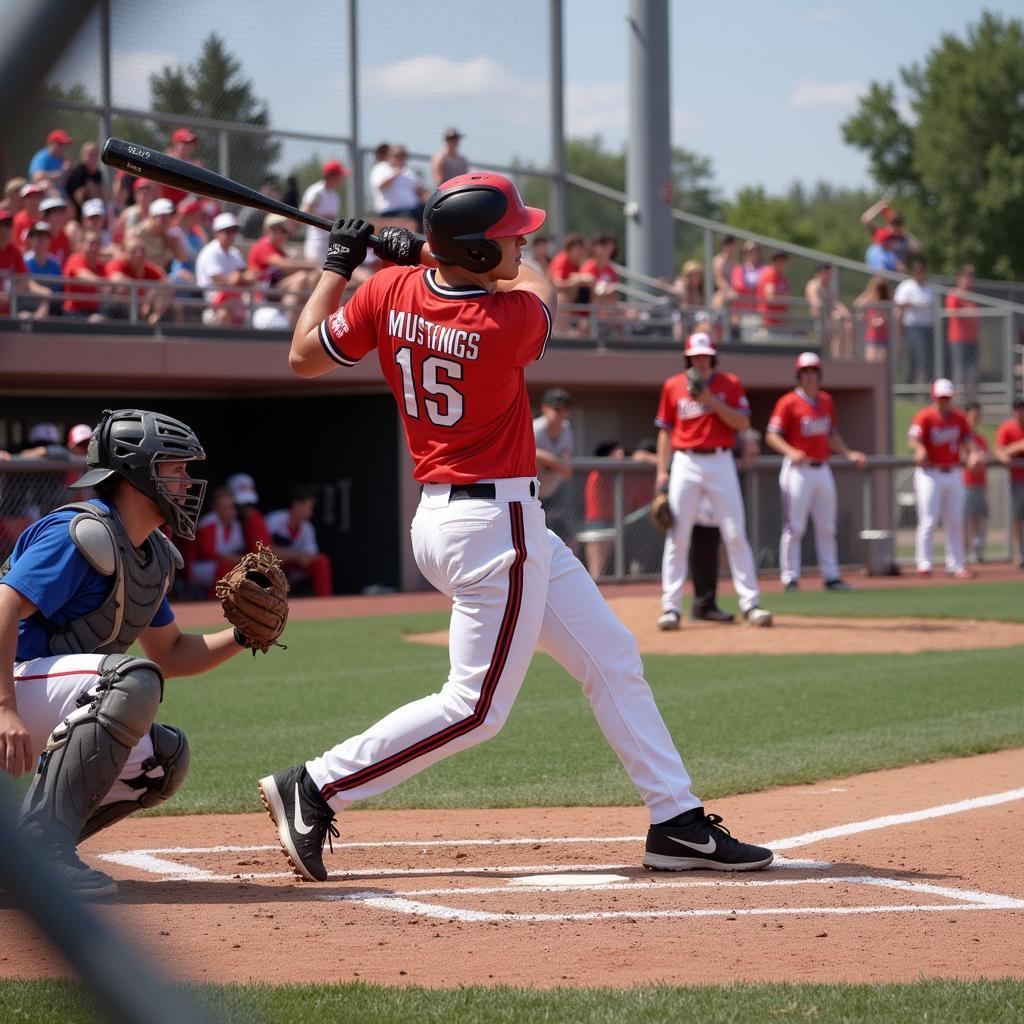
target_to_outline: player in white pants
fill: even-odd
[[[914,482],[917,504],[916,561],[918,575],[930,576],[933,568],[932,559],[933,536],[936,525],[941,521],[946,535],[946,573],[957,578],[970,579],[974,574],[966,568],[963,539],[964,487],[960,467],[962,453],[966,456],[968,468],[975,468],[983,457],[973,440],[973,431],[962,413],[951,407],[955,389],[951,380],[941,378],[934,381],[931,392],[933,404],[916,413],[908,432],[908,439],[915,463]]]
[[[845,591],[853,588],[840,578],[836,537],[837,502],[835,481],[828,463],[831,451],[840,454],[862,469],[865,464],[865,454],[849,448],[838,432],[833,398],[820,388],[821,360],[815,352],[804,352],[796,360],[797,387],[780,398],[773,411],[766,432],[766,443],[785,458],[779,477],[783,511],[783,528],[780,541],[780,559],[781,579],[787,591],[798,590],[801,573],[801,547],[809,518],[813,521],[819,569],[826,590]]]
[[[374,274],[339,310],[345,280],[365,257],[370,226],[360,221],[336,221],[323,276],[299,319],[292,342],[291,363],[303,376],[317,376],[376,351],[386,380],[399,405],[422,497],[412,525],[413,552],[424,577],[452,599],[449,676],[439,689],[398,709],[317,757],[259,780],[260,790],[287,857],[300,878],[319,882],[328,878],[321,853],[338,810],[389,789],[432,764],[495,735],[506,722],[538,643],[579,680],[601,729],[648,806],[651,822],[643,861],[647,867],[675,870],[697,867],[747,871],[771,863],[771,851],[733,840],[691,792],[690,779],[653,700],[634,640],[606,605],[587,571],[546,524],[536,477],[536,448],[523,370],[544,353],[557,297],[551,282],[519,261],[526,234],[541,226],[544,212],[524,206],[513,183],[499,174],[469,174],[444,183],[428,201],[424,215],[430,250],[402,229],[385,228],[377,254],[400,265]]]

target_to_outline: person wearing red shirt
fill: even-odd
[[[1013,400],[1011,417],[1002,423],[997,430],[995,455],[998,460],[1010,467],[1011,510],[1017,542],[1018,568],[1024,569],[1024,395],[1016,395]]]
[[[747,240],[742,246],[743,261],[733,267],[730,281],[732,289],[737,295],[731,302],[731,309],[735,314],[748,315],[758,307],[752,298],[757,294],[759,280],[765,268],[761,262],[760,248],[755,242]]]
[[[786,591],[798,590],[801,573],[801,549],[809,518],[813,521],[818,564],[826,590],[845,591],[853,589],[840,578],[836,534],[837,500],[835,481],[828,463],[832,451],[842,455],[862,469],[866,462],[864,454],[849,448],[838,432],[834,403],[830,394],[820,388],[821,360],[815,352],[804,352],[796,360],[797,387],[780,398],[774,408],[766,430],[766,444],[785,458],[780,475],[783,516],[783,527],[780,542],[780,562],[781,578]]]
[[[941,520],[946,534],[946,573],[959,579],[972,578],[974,574],[966,568],[963,546],[964,488],[960,467],[962,453],[966,454],[968,468],[974,469],[981,459],[969,423],[961,412],[952,408],[955,389],[951,380],[940,378],[933,382],[931,393],[933,403],[916,414],[907,433],[915,464],[914,481],[917,504],[916,559],[918,575],[932,575],[933,532]]]
[[[146,259],[146,244],[136,231],[126,235],[123,248],[124,254],[109,261],[106,265],[106,275],[111,281],[120,282],[151,281],[162,282],[166,276],[160,267]],[[171,294],[168,288],[154,286],[149,288],[138,288],[135,307],[138,317],[151,324],[159,323],[168,312]],[[107,315],[114,319],[128,319],[131,315],[132,305],[129,288],[113,289],[113,294],[124,297],[119,301],[113,301],[108,304]]]
[[[584,518],[586,531],[599,531],[614,530],[615,524],[614,475],[591,469],[584,484]],[[605,574],[613,548],[613,540],[596,539],[586,541],[586,564],[591,576],[596,579]],[[595,447],[594,457],[622,460],[625,456],[625,448],[617,441],[605,441]]]
[[[190,561],[187,569],[190,585],[201,589],[205,598],[212,600],[214,584],[231,570],[247,549],[235,502],[229,487],[219,487],[211,494],[211,510],[198,520],[194,548],[194,559]]]
[[[83,250],[71,254],[63,268],[63,277],[76,279],[76,283],[68,283],[63,286],[64,293],[68,296],[64,304],[65,314],[74,317],[94,319],[102,319],[99,309],[98,294],[107,291],[107,286],[95,284],[100,281],[106,281],[106,265],[101,255],[102,247],[102,235],[95,231],[87,231],[83,237]]]
[[[589,575],[564,542],[547,529],[535,475],[537,462],[525,368],[545,354],[557,295],[554,284],[521,262],[526,236],[541,227],[545,212],[525,206],[514,184],[502,175],[480,172],[449,179],[430,196],[424,210],[426,243],[399,226],[384,227],[375,246],[378,256],[399,265],[381,269],[339,306],[347,282],[366,256],[372,225],[360,220],[335,220],[322,275],[292,334],[290,365],[302,377],[316,377],[374,352],[400,412],[421,498],[411,529],[412,549],[423,576],[452,599],[449,675],[444,685],[311,760],[260,779],[260,790],[289,861],[302,879],[325,880],[322,850],[337,811],[387,790],[446,757],[495,735],[507,719],[538,643],[580,681],[599,724],[648,806],[651,822],[644,857],[646,867],[677,870],[696,867],[751,871],[771,863],[771,851],[735,841],[692,793],[690,779],[653,700],[634,639],[611,611]]]
[[[592,299],[593,276],[583,272],[582,265],[586,256],[586,242],[581,235],[572,234],[565,237],[563,249],[552,257],[548,267],[547,276],[555,285],[559,302],[568,305],[588,305]],[[565,322],[560,317],[558,325],[559,330],[564,329],[573,334],[584,334],[590,329],[586,316],[587,311],[575,309],[567,312]]]
[[[190,128],[179,128],[172,133],[170,143],[166,151],[169,156],[192,163],[200,163],[193,158],[198,142],[198,137]],[[190,193],[166,184],[158,185],[160,196],[169,200],[176,206],[187,198]]]
[[[68,204],[63,198],[50,197],[43,200],[40,204],[41,220],[49,224],[51,231],[50,253],[62,266],[72,252],[72,246],[65,229],[69,221],[70,211]],[[25,248],[29,245],[26,234]]]
[[[51,290],[28,277],[29,272],[21,251],[12,241],[13,227],[13,219],[7,211],[0,209],[0,315],[9,315],[11,306],[10,295],[12,291],[23,292],[38,296],[46,300],[52,295]],[[41,318],[49,315],[50,310],[49,301],[42,301],[31,314],[35,318]],[[16,275],[26,275],[23,283],[17,284],[10,279]]]
[[[291,325],[298,309],[313,288],[319,275],[313,261],[288,256],[285,248],[291,235],[291,222],[281,215],[271,214],[266,217],[264,223],[266,233],[253,244],[248,254],[248,268],[255,280],[272,288],[287,292],[280,301]]]
[[[315,527],[312,522],[315,504],[314,492],[304,487],[297,487],[292,489],[289,507],[271,512],[266,517],[266,525],[271,537],[274,554],[281,559],[289,581],[294,585],[309,581],[314,597],[330,597],[333,591],[332,566],[330,558],[318,548]]]
[[[14,242],[23,252],[26,247],[28,231],[42,218],[40,209],[41,203],[45,195],[45,187],[33,182],[24,185],[21,189],[19,194],[22,200],[22,207],[14,216],[13,228],[14,234],[13,238]]]
[[[777,297],[789,295],[789,281],[784,272],[789,258],[788,253],[778,250],[773,253],[769,265],[765,267],[758,280],[756,291],[758,299],[758,308],[764,327],[770,331],[785,331],[787,326],[788,303],[771,300]]]
[[[974,267],[968,264],[959,268],[956,279],[956,291],[951,291],[945,296],[944,305],[947,312],[947,332],[953,381],[958,393],[972,399],[977,395],[978,377],[980,320],[977,314],[977,303],[962,296],[962,292],[972,291],[974,283]]]
[[[619,275],[612,264],[617,248],[617,239],[612,235],[599,235],[591,241],[591,256],[583,262],[580,268],[580,275],[593,279],[592,300],[598,305],[617,302]]]
[[[984,436],[977,431],[982,417],[981,406],[977,401],[970,401],[964,404],[964,414],[972,431],[972,439],[982,459],[972,468],[964,466],[963,479],[965,491],[964,516],[964,547],[969,557],[980,563],[984,561],[985,538],[989,513],[987,501],[987,477],[985,464],[988,457],[988,444]]]
[[[688,371],[668,378],[663,385],[655,424],[659,429],[656,487],[666,490],[676,524],[666,535],[662,571],[662,613],[657,622],[659,630],[678,630],[692,531],[703,495],[707,495],[724,541],[732,579],[745,620],[753,626],[771,626],[772,614],[759,606],[760,595],[755,563],[745,530],[745,514],[733,453],[737,431],[746,431],[750,424],[750,406],[738,377],[717,370],[717,356],[711,336],[697,331],[688,337],[684,351]]]

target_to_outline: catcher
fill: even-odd
[[[162,803],[181,787],[189,765],[189,746],[181,729],[155,722],[166,677],[200,674],[247,648],[266,649],[286,622],[285,590],[278,594],[277,633],[259,626],[269,620],[267,597],[260,598],[259,613],[242,618],[256,635],[232,628],[205,635],[181,633],[166,597],[182,559],[160,528],[165,525],[184,538],[192,538],[207,482],[189,477],[189,465],[206,457],[200,442],[188,425],[160,413],[135,409],[106,410],[89,443],[86,473],[73,486],[95,490],[96,499],[59,508],[25,529],[0,571],[0,767],[15,777],[39,766],[24,801],[19,829],[41,841],[66,884],[83,899],[111,896],[118,891],[112,878],[83,864],[75,849],[81,841],[140,809]],[[125,654],[137,638],[146,658]],[[244,597],[232,598],[232,607],[247,608]],[[271,583],[272,567],[263,564],[263,575]]]

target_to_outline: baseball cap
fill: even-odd
[[[9,211],[5,210],[0,210],[0,223],[9,223],[13,220],[13,215]]]
[[[690,334],[686,341],[684,353],[686,356],[705,355],[715,356],[716,352],[712,338],[708,333],[701,331]]]
[[[253,478],[249,474],[239,473],[231,476],[227,479],[226,484],[236,504],[257,504],[259,499],[255,487]]]
[[[193,142],[198,141],[198,138],[191,129],[183,127],[175,130],[172,134],[171,139],[172,143]]]
[[[463,136],[461,132],[457,128],[451,127],[446,129],[443,136],[445,139],[456,138],[462,138]]]
[[[30,227],[27,233],[30,236],[43,233],[52,234],[52,229],[49,223],[45,221],[38,221]]]
[[[137,192],[141,188],[155,188],[155,183],[143,177],[137,177],[132,185],[133,192]]]
[[[340,162],[336,160],[329,160],[324,163],[322,167],[322,173],[324,177],[337,174],[346,177],[349,173],[348,169]]]
[[[104,201],[99,198],[92,198],[85,201],[82,205],[82,216],[85,217],[100,215],[101,216],[105,215],[106,210]]]
[[[213,231],[216,232],[232,228],[238,228],[238,222],[234,215],[230,213],[220,213],[214,218],[212,226]]]
[[[946,378],[939,378],[934,381],[931,390],[931,396],[933,399],[944,398],[952,398],[955,394],[955,387],[952,381]]]
[[[288,223],[288,218],[280,214],[270,214],[264,218],[264,227],[268,230],[279,225]]]
[[[22,197],[26,197],[33,194],[41,194],[46,191],[44,187],[34,182],[27,182],[20,190],[19,195]]]
[[[883,244],[896,236],[896,233],[889,227],[877,229],[874,234],[874,242],[877,244]]]
[[[20,189],[27,184],[27,180],[23,177],[12,177],[5,182],[4,189],[5,194],[9,192],[16,192],[20,194]]]
[[[42,201],[40,205],[40,212],[45,213],[52,209],[61,208],[66,208],[67,204],[64,199],[56,197],[50,197]]]
[[[76,424],[70,428],[68,435],[68,447],[70,448],[89,441],[93,435],[93,430],[91,426],[87,424]]]
[[[72,138],[65,130],[57,128],[51,131],[47,137],[47,142],[51,143],[68,144],[72,142]]]
[[[152,216],[172,215],[175,211],[174,203],[170,199],[162,197],[154,200],[150,205],[149,211]]]
[[[183,200],[177,205],[177,212],[182,216],[196,212],[201,212],[203,209],[203,201],[197,198],[191,197]]]
[[[61,440],[60,432],[55,424],[51,422],[41,422],[34,425],[30,430],[28,436],[28,442],[31,444],[59,444]]]
[[[559,387],[548,388],[543,394],[541,401],[543,405],[556,406],[567,406],[571,404],[571,397],[569,393],[566,389]]]
[[[798,356],[795,364],[797,371],[807,368],[817,368],[820,372],[821,366],[821,360],[817,353],[807,351]]]

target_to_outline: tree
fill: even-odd
[[[269,126],[269,112],[266,103],[253,96],[251,81],[241,76],[241,64],[227,51],[224,41],[213,32],[204,40],[198,60],[187,67],[167,68],[149,78],[154,111],[190,117],[200,117],[259,126]],[[280,153],[280,143],[267,135],[238,132],[228,132],[228,167],[224,170],[232,177],[256,187],[271,173]],[[196,156],[208,167],[221,170],[218,139],[216,132],[200,130]]]
[[[878,184],[914,196],[921,205],[923,224],[914,226],[936,265],[947,272],[965,260],[974,263],[982,276],[1024,277],[1024,237],[1018,228],[1024,217],[1024,23],[985,12],[963,39],[946,33],[922,64],[899,70],[915,119],[912,124],[899,112],[893,87],[874,84],[856,112],[843,126],[844,140],[867,153]]]

